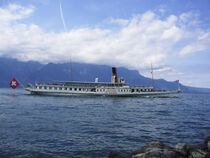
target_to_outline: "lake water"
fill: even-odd
[[[46,157],[65,158],[100,158],[107,157],[110,151],[127,153],[136,149],[152,141],[158,140],[168,145],[174,145],[179,142],[192,143],[203,143],[204,139],[210,134],[210,94],[183,94],[178,98],[132,98],[110,97],[64,97],[38,96],[26,95],[27,92],[20,89],[13,90],[11,89],[0,89],[0,157],[25,158],[33,157],[34,158]]]

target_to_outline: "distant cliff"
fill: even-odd
[[[27,83],[44,82],[51,82],[59,80],[63,81],[67,81],[72,80],[70,70],[70,63],[58,64],[50,63],[45,65],[40,63],[31,61],[27,62],[23,62],[8,58],[0,58],[0,87],[4,88],[9,87],[9,81],[14,77],[25,86]],[[110,82],[111,78],[111,68],[110,66],[90,64],[78,63],[72,63],[72,75],[74,81],[94,81],[97,76],[100,82]],[[151,86],[152,84],[152,80],[143,76],[138,73],[138,71],[125,69],[127,68],[119,67],[121,68],[117,68],[118,76],[120,77],[124,77],[126,82],[130,85]],[[163,79],[155,80],[155,88],[161,90],[159,89],[164,89],[168,90],[177,89],[177,82],[169,82]],[[185,86],[180,84],[181,89],[187,92],[210,93],[210,89],[204,88],[197,88]]]

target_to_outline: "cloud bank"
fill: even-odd
[[[198,21],[193,20],[193,13],[184,13],[178,16],[174,15],[169,15],[166,17],[161,17],[162,13],[156,13],[152,11],[148,11],[142,14],[132,16],[130,19],[113,19],[109,20],[110,26],[114,24],[118,26],[118,30],[110,29],[104,29],[97,27],[93,28],[89,27],[83,27],[76,29],[71,29],[61,33],[51,32],[47,32],[35,24],[24,24],[24,19],[30,17],[36,9],[32,6],[26,7],[14,4],[11,4],[5,8],[0,8],[0,56],[5,56],[15,58],[24,61],[32,60],[44,63],[53,62],[67,62],[71,59],[76,62],[103,64],[114,66],[121,66],[142,71],[150,68],[151,62],[157,71],[162,72],[178,73],[169,66],[167,60],[169,56],[178,56],[183,57],[197,53],[210,51],[210,31],[208,30],[195,29]]]

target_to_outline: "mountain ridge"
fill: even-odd
[[[10,80],[14,77],[22,84],[25,85],[28,83],[32,83],[32,84],[40,82],[41,83],[49,83],[55,81],[68,81],[71,79],[70,70],[70,63],[55,64],[55,63],[42,64],[38,62],[31,61],[25,62],[19,61],[15,59],[0,57],[0,88],[8,88]],[[112,73],[111,71],[111,67],[112,66],[81,63],[72,63],[72,72],[74,81],[83,81],[94,82],[96,77],[98,77],[100,82],[110,82]],[[143,76],[136,70],[129,70],[123,67],[118,67],[117,69],[118,77],[124,77],[127,84],[128,83],[132,86],[152,86],[152,79]],[[172,90],[177,89],[177,82],[170,82],[163,79],[155,79],[155,89],[160,90]],[[210,88],[201,88],[186,86],[180,84],[180,88],[185,92],[198,93],[210,93]]]

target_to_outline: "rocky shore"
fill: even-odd
[[[145,146],[133,152],[129,155],[125,155],[112,152],[110,153],[108,158],[210,158],[210,136],[206,138],[203,144],[196,144],[192,145],[192,144],[179,143],[177,144],[173,147],[168,146],[160,142],[152,142]]]

